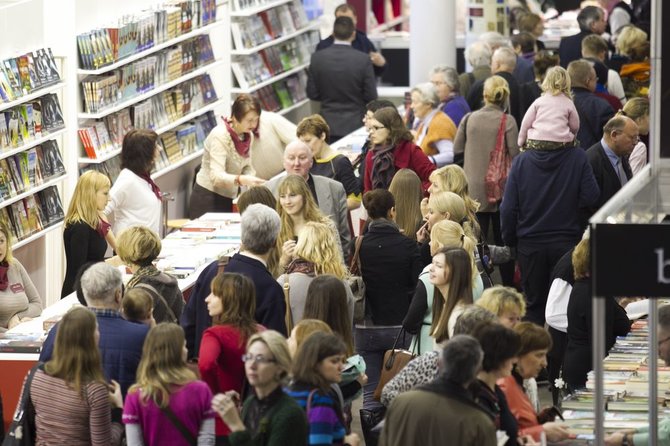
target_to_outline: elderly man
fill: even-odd
[[[255,320],[261,325],[286,335],[287,331],[284,320],[286,308],[282,288],[267,269],[267,262],[271,251],[275,246],[280,227],[280,220],[276,211],[262,204],[252,204],[243,212],[241,222],[242,246],[240,251],[232,256],[226,265],[217,260],[211,263],[198,277],[192,294],[184,310],[180,322],[185,331],[189,358],[198,357],[202,335],[205,329],[211,326],[212,322],[204,299],[211,294],[211,281],[221,272],[243,274],[251,279],[254,284],[256,292],[256,305]]]
[[[583,39],[587,36],[593,34],[601,35],[604,33],[607,23],[604,16],[604,12],[600,7],[594,6],[587,6],[581,10],[577,17],[577,21],[579,25],[580,31],[578,34],[561,38],[559,49],[560,64],[565,68],[572,62],[581,58],[581,44]]]
[[[465,58],[472,67],[472,71],[464,73],[459,75],[460,93],[462,97],[467,98],[471,88],[477,81],[482,81],[491,76],[491,63],[492,51],[488,44],[484,42],[478,41],[471,44],[465,51]]]
[[[666,366],[670,366],[670,305],[666,305],[659,308],[658,313],[658,352],[659,358],[663,360]],[[649,437],[648,427],[619,432],[616,432],[605,437],[605,446],[645,446],[650,444]],[[658,429],[658,446],[670,446],[670,418],[666,417],[659,418]]]
[[[467,388],[475,380],[483,359],[483,352],[477,340],[469,335],[458,335],[450,339],[443,351],[439,376],[431,382],[416,389],[398,395],[390,406],[382,433],[380,444],[388,446],[419,444],[425,446],[433,446],[451,444],[464,446],[471,445],[483,446],[496,445],[496,429],[489,415],[473,399]]]
[[[122,276],[119,270],[103,262],[93,265],[84,272],[81,278],[80,283],[87,305],[96,315],[100,335],[99,347],[106,379],[119,381],[123,395],[127,393],[128,388],[135,382],[137,368],[142,355],[143,344],[149,329],[146,325],[133,323],[125,320],[120,313],[122,297]],[[58,324],[51,329],[43,345],[39,361],[44,362],[51,360]]]
[[[593,207],[589,208],[586,217],[585,225],[590,217],[594,213],[615,195],[632,177],[632,172],[628,161],[628,157],[639,140],[638,125],[630,118],[623,116],[615,116],[606,123],[603,130],[603,138],[586,151],[587,158],[593,170],[595,178],[600,190],[599,198]]]
[[[580,122],[580,126],[577,136],[579,143],[582,148],[588,148],[597,143],[602,138],[604,124],[614,115],[614,111],[610,105],[603,99],[595,95],[597,80],[597,76],[594,68],[591,62],[582,59],[571,62],[568,66],[567,70],[571,80],[573,100],[579,116]]]
[[[334,221],[339,233],[341,245],[345,250],[351,239],[351,232],[349,228],[346,197],[346,193],[341,183],[326,177],[311,174],[310,170],[313,163],[313,154],[309,146],[304,142],[297,140],[289,144],[284,151],[284,165],[285,173],[270,180],[265,185],[277,198],[279,185],[286,174],[295,174],[304,178],[317,204],[322,212]]]
[[[520,115],[519,98],[519,84],[513,74],[516,66],[517,56],[513,49],[506,46],[504,46],[497,49],[493,54],[491,61],[491,70],[493,74],[504,78],[508,84],[510,93],[509,100],[509,108],[508,112],[515,118],[517,124],[521,124],[522,116]],[[473,111],[480,109],[484,106],[483,93],[485,79],[474,84],[471,89],[467,97],[468,104]]]
[[[464,97],[460,95],[460,84],[457,71],[453,68],[443,65],[437,65],[429,73],[430,82],[435,86],[440,102],[439,108],[448,116],[452,119],[457,128],[464,115],[471,111]]]

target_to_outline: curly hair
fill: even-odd
[[[295,250],[295,256],[305,260],[314,264],[316,275],[331,274],[335,276],[339,279],[344,279],[348,276],[348,272],[343,262],[342,254],[338,243],[339,237],[336,236],[337,232],[334,226],[330,221],[328,223],[316,222],[306,222],[299,235]]]

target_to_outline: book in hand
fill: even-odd
[[[0,333],[0,353],[40,353],[42,348],[43,339],[44,335],[42,333],[28,334],[20,334]]]

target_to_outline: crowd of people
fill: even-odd
[[[649,34],[635,26],[635,13],[615,7],[610,20],[613,41],[605,40],[606,11],[593,5],[583,8],[577,18],[581,33],[562,39],[558,57],[542,49],[542,17],[521,7],[514,10],[513,19],[520,32],[510,39],[488,32],[466,49],[468,73],[441,65],[426,73],[431,81],[413,86],[404,118],[391,102],[377,99],[374,77],[387,63],[356,25],[355,10],[344,4],[337,8],[333,36],[323,41],[311,62],[308,94],[322,103],[322,114],[309,116],[295,125],[275,113],[263,111],[253,95],[238,94],[226,119],[207,136],[202,163],[196,175],[188,212],[191,219],[208,212],[231,212],[235,200],[241,215],[241,247],[232,257],[214,260],[200,274],[187,301],[175,279],[157,269],[161,192],[150,176],[156,154],[157,133],[134,129],[125,136],[121,153],[123,171],[114,184],[96,170],[81,174],[65,217],[64,241],[67,269],[61,296],[76,292],[83,307],[72,308],[48,333],[37,365],[26,380],[22,393],[31,395],[37,444],[126,444],[273,445],[537,444],[568,439],[572,432],[539,403],[536,378],[547,374],[550,382],[562,376],[570,391],[584,387],[593,359],[588,219],[647,164],[645,137],[649,132]],[[0,331],[40,315],[43,303],[23,266],[12,257],[10,232],[0,221]],[[607,349],[631,328],[625,310],[615,298],[607,298]],[[363,124],[370,135],[355,162],[328,145]],[[104,260],[109,246],[133,275],[124,287],[119,269]],[[642,444],[644,434],[614,433],[607,444]],[[362,206],[368,219],[357,237],[349,212]],[[412,360],[396,371],[388,352],[403,349]],[[354,416],[360,417],[364,440],[350,430]],[[662,309],[661,327],[670,334],[670,316]],[[362,396],[361,413],[352,414],[352,401]]]

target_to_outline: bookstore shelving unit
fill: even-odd
[[[218,96],[209,74],[222,67],[225,61],[214,56],[209,34],[226,25],[226,21],[220,18],[214,21],[195,28],[104,66],[93,69],[78,68],[77,72],[84,96],[84,109],[77,114],[82,149],[77,160],[80,171],[94,168],[108,174],[114,180],[120,169],[118,157],[121,151],[121,142],[126,132],[132,127],[152,128],[159,136],[159,141],[162,145],[161,159],[157,161],[157,169],[152,175],[154,180],[178,169],[201,156],[203,139],[216,123],[214,111],[223,108],[228,101],[225,95]],[[130,69],[146,60],[153,62],[162,56],[167,60],[162,68],[165,73],[174,73],[173,68],[177,70],[178,76],[164,76],[159,83],[158,74],[155,84],[135,94],[123,95],[119,91],[118,96],[127,96],[120,100],[113,100],[99,108],[91,107],[87,97],[86,82],[91,79],[95,81]],[[149,108],[147,121],[138,121],[139,109],[144,105]],[[192,92],[194,85],[202,98],[197,101],[186,102],[193,98],[183,92]],[[204,119],[209,124],[199,129],[197,141],[194,143],[196,132],[183,130],[200,126]],[[111,119],[119,119],[119,131],[112,128]],[[183,134],[189,134],[188,144],[181,144]],[[197,41],[197,50],[187,49],[189,44]],[[191,63],[191,57],[195,66],[184,68],[185,59]],[[212,5],[211,1],[201,0],[200,4],[204,10],[205,4]],[[170,53],[177,50],[179,55],[176,59]],[[162,69],[158,61],[156,73]],[[196,19],[194,12],[193,21],[195,26]],[[208,58],[199,60],[204,54]],[[157,31],[160,25],[153,25]],[[120,76],[119,85],[123,82]]]
[[[286,0],[254,1],[250,7],[244,0],[231,0],[230,5],[231,29],[231,67],[233,83],[231,90],[233,96],[245,93],[256,96],[261,102],[263,109],[280,113],[285,115],[309,103],[306,94],[307,69],[310,57],[319,41],[318,24],[308,21],[301,0]]]

